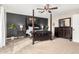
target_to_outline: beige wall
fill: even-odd
[[[58,21],[60,19],[70,17],[72,18],[72,15],[77,14],[79,14],[79,10],[75,10],[67,12],[66,12],[60,15],[55,16],[51,17],[54,19],[52,19],[55,24],[54,28],[55,27],[58,27],[59,26]],[[72,22],[72,19],[71,20]]]
[[[67,14],[65,15],[66,14],[58,16],[57,17],[53,17],[53,18],[55,25],[54,27],[58,27],[60,25],[58,23],[59,19],[70,17],[72,17],[72,14]]]
[[[52,32],[54,36],[54,28],[59,26],[58,21],[60,19],[64,18],[71,17],[71,27],[72,25],[72,16],[75,14],[79,14],[79,10],[75,10],[67,12],[66,12],[60,15],[57,15],[57,16],[53,14],[52,18]],[[49,19],[48,22],[48,26],[50,27],[50,14],[48,18]],[[56,25],[53,26],[54,23]],[[49,28],[49,29],[50,29],[51,28]]]
[[[72,14],[63,14],[65,15],[53,16],[52,15],[52,32],[53,34],[51,35],[54,35],[54,28],[59,26],[58,21],[60,19],[68,17],[72,17]],[[50,17],[49,15],[48,22],[48,26],[50,27]],[[53,26],[54,23],[56,25]],[[48,29],[50,30],[50,28]]]
[[[48,18],[48,14],[46,13],[40,13],[37,9],[37,8],[43,6],[40,4],[3,4],[3,5],[5,8],[6,12],[19,14],[28,15],[32,16],[32,12],[33,12],[32,10],[34,9],[34,14],[35,16],[40,17]]]

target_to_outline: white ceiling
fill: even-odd
[[[35,12],[35,16],[42,17],[48,17],[49,14],[48,13],[44,13],[42,14],[37,11],[36,8],[43,8],[44,5],[42,4],[6,4],[2,5],[5,7],[6,12],[8,12],[20,14],[28,15],[32,15],[32,11],[34,8]],[[79,12],[79,4],[53,4],[49,6],[52,7],[57,6],[59,8],[57,10],[53,10],[52,12],[55,16],[60,15],[65,13],[74,12],[72,13]]]

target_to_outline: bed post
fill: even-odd
[[[50,35],[51,38],[50,39],[52,40],[52,11],[50,14],[50,25],[51,37]]]
[[[33,33],[33,43],[31,44],[34,44],[34,10],[33,8],[32,15],[33,13],[32,21]]]
[[[50,31],[52,31],[52,13],[50,13]]]

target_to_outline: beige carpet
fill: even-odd
[[[15,40],[8,39],[6,42],[6,46],[2,48],[0,48],[0,54],[8,54],[6,53],[10,54],[15,53],[17,51],[18,51],[24,47],[32,43],[32,39],[28,38],[21,38],[19,39],[13,39]]]
[[[22,54],[47,54],[50,53],[48,54],[56,53],[60,53],[58,54],[65,53],[71,53],[69,54],[73,53],[71,54],[75,53],[79,53],[79,43],[73,42],[71,42],[67,39],[59,38],[53,39],[55,40],[51,40],[36,42],[33,46],[32,43],[32,39],[28,38],[21,38],[23,39],[9,40],[8,41],[5,47],[1,48],[0,49],[0,53],[5,53],[3,54],[8,53],[12,53],[10,54],[14,53],[19,54],[17,53]]]
[[[58,54],[63,53],[71,53],[69,54],[74,53],[79,53],[79,43],[71,42],[67,39],[66,39],[59,38],[55,39],[51,41],[52,40],[38,42],[36,44],[32,45],[30,45],[26,46],[19,51],[15,53],[23,53],[36,54],[43,54],[41,53],[46,54],[50,53],[48,54],[53,53],[60,53]]]

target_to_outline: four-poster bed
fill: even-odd
[[[32,35],[33,33],[33,40],[32,44],[34,44],[36,40],[37,41],[50,40],[48,39],[52,40],[52,13],[50,13],[50,31],[41,30],[37,31],[34,30],[34,9],[33,11],[33,17],[32,22],[33,30]]]
[[[57,9],[58,9],[58,7],[54,7],[50,8],[49,6],[51,5],[47,4],[45,4],[47,5],[43,7],[45,8],[37,8],[37,10],[42,10],[40,12],[42,13],[46,11],[46,12],[50,13],[50,31],[43,31],[45,30],[39,31],[35,31],[34,28],[34,9],[33,12],[33,18],[32,22],[33,30],[33,45],[34,43],[34,42],[38,40],[38,41],[47,40],[49,39],[52,40],[52,12],[50,11]]]

